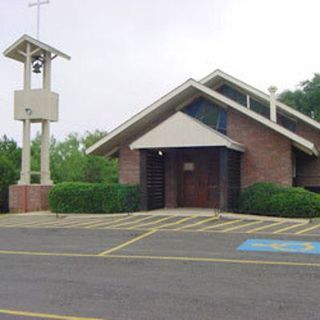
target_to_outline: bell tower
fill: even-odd
[[[36,189],[39,188],[39,199],[43,199],[42,190],[49,188],[40,188],[52,186],[50,175],[49,151],[50,143],[50,122],[54,122],[58,121],[58,109],[59,95],[51,90],[51,73],[52,61],[58,57],[64,58],[70,60],[69,56],[54,48],[27,35],[24,35],[4,51],[4,55],[23,64],[23,89],[14,91],[14,119],[22,122],[23,128],[22,158],[20,179],[17,186],[11,187],[23,187],[24,192],[12,192],[15,188],[10,188],[10,197],[9,202],[27,202],[22,205],[9,204],[13,211],[34,211],[46,209],[39,205],[34,205],[31,200],[26,197],[25,201],[18,199],[22,193],[28,194],[28,188],[33,195],[37,194]],[[41,123],[41,167],[40,172],[31,172],[31,152],[30,148],[31,142],[31,125],[35,123]],[[32,88],[32,81],[33,73],[38,74],[42,74],[42,84],[41,88]],[[40,185],[31,185],[31,175],[40,175]]]

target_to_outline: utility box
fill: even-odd
[[[28,119],[32,122],[40,122],[43,120],[58,121],[58,113],[59,95],[53,92],[46,89],[31,89],[29,90],[19,90],[14,92],[14,119],[17,120],[28,120]]]

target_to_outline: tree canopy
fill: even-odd
[[[107,158],[85,154],[86,149],[102,137],[106,135],[105,131],[96,130],[92,132],[87,131],[82,135],[75,133],[69,134],[64,140],[60,141],[51,136],[50,149],[50,161],[51,177],[54,183],[69,182],[115,183],[118,182],[117,159]],[[14,140],[4,135],[0,140],[0,212],[7,211],[8,207],[8,185],[17,183],[20,175],[21,159],[21,149]],[[32,141],[31,148],[31,171],[35,171],[40,172],[41,138],[39,132]],[[38,184],[40,178],[39,175],[34,175],[31,181]]]
[[[312,117],[320,122],[320,74],[316,72],[311,80],[306,80],[301,82],[296,90],[290,91],[292,90],[286,90],[279,95],[279,100],[290,106],[307,115]]]

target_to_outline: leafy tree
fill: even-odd
[[[13,139],[9,139],[6,135],[0,137],[0,212],[8,212],[8,193],[9,185],[15,184],[19,180],[21,157],[21,150]]]
[[[309,116],[313,117],[319,121],[320,119],[320,73],[315,73],[313,79],[304,81],[299,84],[299,88],[293,91],[287,90],[281,93],[279,97],[279,100],[292,107]]]
[[[71,133],[62,141],[58,141],[52,137],[51,140],[50,149],[51,177],[55,183],[77,181],[85,182],[110,183],[117,182],[118,177],[117,172],[117,159],[106,159],[102,157],[89,155],[85,153],[85,149],[107,134],[103,131],[96,130],[92,132],[87,131],[83,136],[75,133]],[[41,139],[40,133],[33,139],[31,148],[32,158],[31,166],[33,171],[40,171]],[[39,176],[32,177],[32,182],[39,182]]]

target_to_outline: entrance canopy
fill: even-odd
[[[133,142],[130,146],[131,149],[156,149],[175,148],[198,147],[226,147],[237,151],[244,152],[245,148],[243,145],[231,139],[219,132],[211,128],[199,121],[181,112],[178,112]]]

